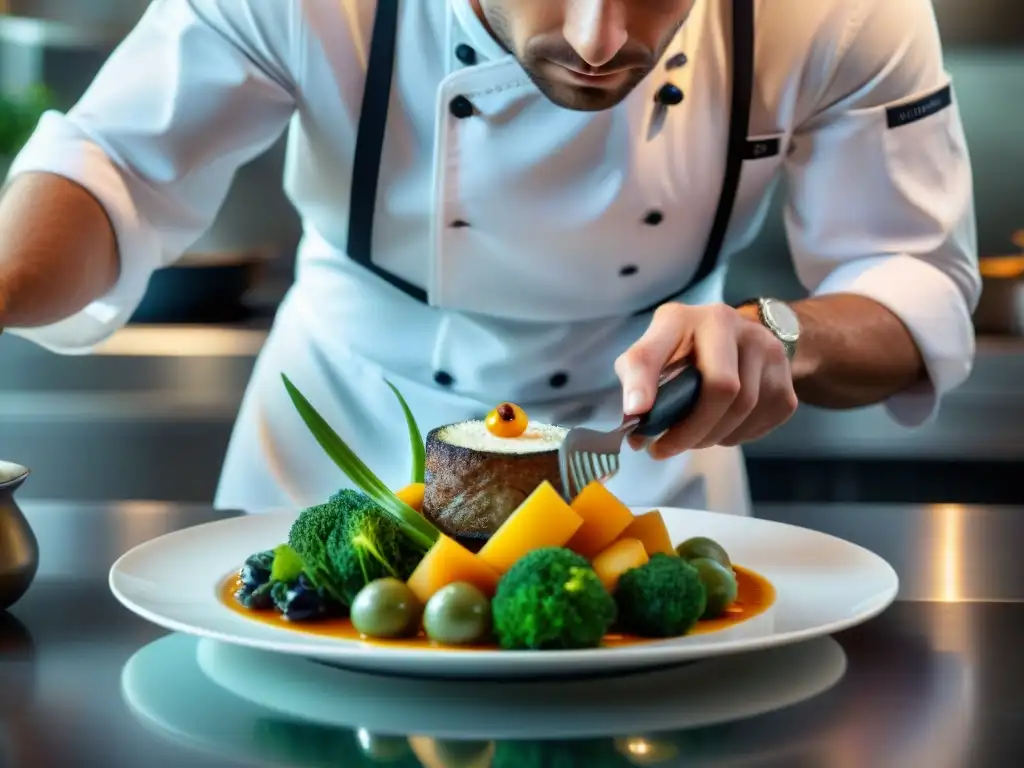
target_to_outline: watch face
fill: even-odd
[[[764,301],[763,311],[765,319],[770,326],[774,328],[780,337],[785,341],[795,342],[799,339],[800,331],[800,324],[796,313],[785,303],[773,300]]]

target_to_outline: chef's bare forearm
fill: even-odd
[[[920,382],[927,374],[920,351],[906,327],[891,311],[875,301],[858,295],[836,294],[791,303],[801,321],[801,336],[792,365],[795,390],[801,402],[823,408],[838,409],[853,408],[876,404]],[[745,307],[740,312],[756,320],[756,309]]]
[[[118,278],[119,262],[115,233],[105,211],[95,198],[80,186],[62,177],[43,173],[32,173],[16,177],[0,196],[0,327],[30,327],[46,325],[71,316],[110,290]]]

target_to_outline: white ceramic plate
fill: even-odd
[[[444,751],[446,745],[509,740],[532,742],[542,755],[549,740],[586,739],[602,741],[607,751],[621,750],[646,756],[681,750],[702,766],[734,765],[734,759],[778,749],[779,732],[768,724],[731,733],[729,738],[690,737],[684,732],[743,720],[798,704],[829,691],[844,675],[847,657],[831,637],[653,672],[572,682],[512,682],[490,683],[402,678],[328,668],[308,660],[173,633],[140,649],[125,665],[121,680],[123,697],[136,718],[176,741],[235,760],[275,766],[303,766],[310,752],[330,753],[335,765],[360,762],[355,753],[388,744],[394,752],[407,740],[418,755]],[[423,765],[465,765],[425,758]]]
[[[218,602],[217,585],[250,555],[284,542],[295,514],[280,513],[232,518],[171,533],[133,548],[112,566],[109,582],[113,594],[133,612],[168,629],[258,649],[318,659],[355,669],[430,677],[517,678],[532,676],[575,676],[663,666],[691,660],[773,647],[830,634],[865,621],[883,611],[896,597],[899,581],[893,569],[879,556],[843,540],[809,530],[768,521],[691,510],[665,509],[663,514],[674,542],[701,535],[720,541],[735,562],[768,577],[778,593],[772,610],[728,630],[653,643],[590,650],[547,652],[464,651],[400,648],[312,635],[248,619]]]

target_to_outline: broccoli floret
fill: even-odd
[[[342,510],[340,523],[333,530],[327,543],[327,565],[334,578],[334,584],[345,604],[349,606],[361,589],[372,581],[390,576],[404,581],[409,578],[424,556],[425,550],[411,541],[395,520],[364,494],[344,489],[333,496],[328,503]]]
[[[616,618],[616,606],[586,559],[568,549],[549,547],[535,550],[520,558],[501,579],[492,603],[494,627],[500,644],[504,649],[572,649],[597,647]]]
[[[404,580],[409,577],[424,555],[424,549],[412,541],[395,520],[367,496],[357,491],[345,489],[336,493],[326,503],[304,510],[293,524],[289,536],[289,544],[303,561],[306,574],[316,586],[347,607],[364,585],[376,579],[390,576]]]
[[[343,509],[338,505],[330,502],[304,509],[292,525],[289,534],[288,543],[308,567],[315,564],[323,564],[326,560],[326,546],[332,532],[340,522]]]
[[[659,553],[652,556],[648,563],[628,571],[621,576],[615,594],[620,622],[625,630],[641,637],[656,638],[678,637],[687,634],[706,609],[706,592],[697,570],[682,558]]]

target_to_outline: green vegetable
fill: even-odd
[[[487,638],[491,625],[491,615],[490,602],[485,594],[472,584],[457,582],[442,588],[427,601],[423,622],[428,637],[437,642],[448,645],[461,645],[478,643]]]
[[[693,537],[683,542],[676,547],[678,556],[688,561],[700,558],[705,558],[717,561],[727,567],[731,567],[731,561],[725,549],[719,544],[713,540],[705,537]]]
[[[388,639],[406,637],[416,634],[422,612],[422,606],[416,596],[404,582],[393,578],[382,578],[367,584],[357,595],[351,606],[351,619],[354,627],[362,634],[371,637]]]
[[[404,580],[410,576],[424,555],[426,549],[407,537],[404,530],[369,497],[357,491],[345,489],[335,494],[326,503],[312,507],[302,512],[293,524],[289,534],[289,544],[301,558],[307,575],[314,584],[343,605],[349,606],[363,587],[375,580],[389,576]]]
[[[55,97],[45,86],[38,85],[29,88],[19,94],[13,95],[5,94],[0,96],[0,156],[13,157],[21,150],[31,136],[43,114],[55,106]]]
[[[534,550],[524,556],[502,577],[492,604],[493,622],[500,645],[506,649],[568,649],[597,647],[616,618],[616,606],[585,558],[567,549],[548,547]]]
[[[657,638],[678,637],[686,634],[704,613],[706,606],[706,593],[697,570],[686,561],[678,557],[657,553],[643,566],[629,570],[621,576],[615,594],[621,624],[626,631],[642,637]]]
[[[716,560],[708,558],[697,558],[688,562],[697,570],[707,595],[707,605],[701,618],[711,619],[721,616],[728,607],[738,598],[738,583],[734,572]]]
[[[366,495],[346,488],[332,496],[328,503],[334,508],[339,519],[328,540],[326,553],[327,567],[345,603],[350,604],[365,586],[378,579],[390,577],[405,581],[410,577],[427,550],[406,537],[399,525]]]
[[[404,414],[409,434],[412,468],[411,483],[423,483],[425,476],[425,444],[414,416],[406,401],[398,389],[389,381],[384,381],[392,390],[399,402]]]
[[[303,571],[303,562],[300,556],[288,544],[281,544],[273,550],[274,556],[270,578],[271,582],[282,582],[289,583],[295,581]]]
[[[440,530],[395,495],[355,454],[283,373],[282,378],[293,403],[312,434],[332,461],[348,476],[352,483],[378,504],[383,511],[391,515],[409,538],[426,549],[440,537]]]

